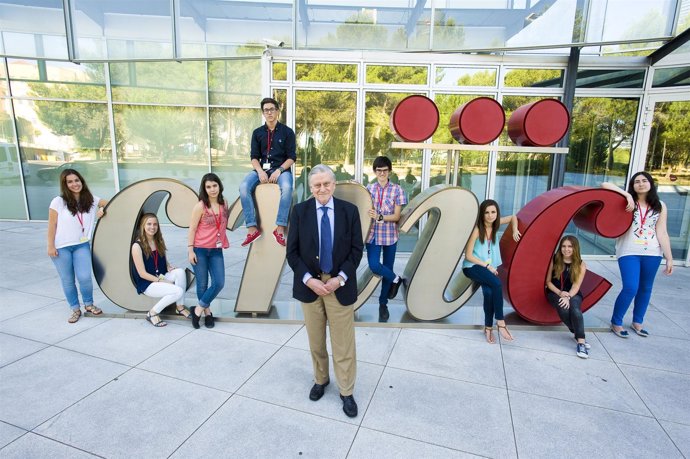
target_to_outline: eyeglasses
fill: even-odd
[[[375,173],[386,173],[390,172],[390,169],[386,168],[376,168],[375,171]]]
[[[275,108],[266,108],[262,110],[264,114],[265,113],[268,114],[272,113],[277,112],[277,109]]]

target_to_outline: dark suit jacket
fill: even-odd
[[[320,276],[318,219],[315,198],[311,198],[306,201],[298,204],[293,208],[290,221],[287,243],[287,260],[294,273],[293,290],[293,297],[302,302],[314,302],[318,297],[303,281],[304,276],[307,272],[316,277]],[[334,198],[334,212],[333,265],[332,276],[336,276],[341,270],[348,278],[344,286],[339,288],[334,292],[341,305],[352,305],[357,299],[357,284],[356,271],[363,254],[363,242],[360,219],[358,209],[351,203]]]

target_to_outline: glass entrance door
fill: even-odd
[[[660,199],[666,203],[668,210],[668,231],[671,241],[672,251],[674,259],[689,262],[690,200],[688,196],[690,189],[690,135],[690,100],[665,100],[655,99],[646,151],[645,170],[650,172],[657,183]]]

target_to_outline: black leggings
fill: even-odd
[[[584,323],[583,316],[581,309],[581,305],[583,298],[580,293],[570,298],[570,307],[566,309],[558,305],[560,296],[548,290],[547,294],[547,298],[551,306],[555,308],[561,320],[575,336],[576,339],[585,339]]]

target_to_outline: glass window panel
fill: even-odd
[[[499,204],[502,216],[514,214],[522,208],[526,203],[547,190],[552,158],[552,154],[526,153],[498,153],[497,159],[495,193],[495,199]],[[533,96],[504,96],[502,103],[506,113],[506,121],[511,115],[520,106],[543,99],[543,97]],[[500,145],[514,145],[504,130],[500,138]]]
[[[189,55],[198,44],[206,44],[209,57],[225,57],[239,55],[249,46],[261,43],[261,48],[252,53],[260,56],[264,46],[264,38],[285,43],[285,47],[292,48],[293,2],[287,1],[264,2],[235,0],[208,0],[203,2],[196,0],[181,0],[180,5],[180,21],[178,25],[182,56],[187,57],[199,57]]]
[[[652,84],[653,87],[666,87],[685,86],[690,85],[690,67],[676,67],[674,68],[663,68],[655,69]]]
[[[295,80],[300,81],[331,82],[357,82],[357,64],[335,64],[313,63],[296,63],[295,68]]]
[[[67,59],[67,52],[65,26],[63,11],[63,2],[59,0],[45,0],[40,2],[34,1],[8,1],[0,2],[0,39],[3,43],[4,51],[7,55],[59,59]]]
[[[185,62],[142,62],[112,63],[110,67],[113,101],[144,103],[199,104],[206,104],[206,67],[204,61],[187,61]]]
[[[670,36],[672,32],[673,18],[675,14],[676,0],[608,0],[597,2],[590,2],[590,7],[587,28],[587,41],[591,42],[600,41],[615,41]]]
[[[391,84],[406,84],[427,85],[427,80],[428,68],[425,66],[403,66],[381,65],[367,65],[366,70],[366,83]]]
[[[678,35],[690,27],[690,0],[678,0],[681,4],[678,17],[676,28],[673,35]]]
[[[688,199],[690,190],[690,139],[687,134],[690,130],[690,101],[676,101],[655,103],[654,113],[649,142],[647,150],[645,169],[651,173],[657,183],[659,198],[666,203],[668,214],[667,226],[674,259],[685,260],[688,256],[690,221],[690,199]]]
[[[117,154],[119,169],[120,186],[124,187],[130,184],[147,178],[158,177],[170,177],[182,181],[194,189],[198,189],[198,182],[202,175],[209,171],[208,138],[208,129],[205,109],[191,107],[145,106],[115,105],[114,111],[118,149]]]
[[[298,23],[297,28],[297,44],[298,48],[379,49],[429,49],[430,26],[431,20],[431,0],[418,0],[414,7],[409,7],[408,2],[392,4],[392,2],[378,0],[372,1],[361,1],[320,3],[310,2],[296,2]]]
[[[563,86],[564,70],[559,69],[518,68],[520,69],[506,69],[504,80],[504,85],[510,87],[550,87],[555,88]]]
[[[287,89],[273,89],[272,94],[273,98],[279,103],[280,111],[279,123],[287,124],[286,118],[287,116]]]
[[[272,79],[275,81],[287,81],[287,71],[288,67],[287,62],[272,62]]]
[[[107,105],[103,103],[63,102],[39,100],[27,100],[15,99],[14,104],[21,156],[23,162],[29,209],[30,219],[47,219],[49,203],[53,197],[59,194],[58,177],[64,168],[74,168],[81,172],[93,193],[103,198],[110,198],[114,193],[115,187],[113,172]]]
[[[77,56],[82,59],[121,59],[172,58],[172,33],[171,2],[167,0],[148,0],[144,2],[123,2],[119,0],[73,0],[73,31],[75,38]]]
[[[297,200],[301,201],[310,195],[307,177],[310,168],[320,163],[328,165],[335,171],[338,180],[347,180],[354,179],[355,162],[356,116],[356,91],[323,91],[301,90],[296,92],[295,100],[297,151],[297,160],[295,168]]]
[[[27,166],[22,164],[19,157],[11,115],[11,100],[0,98],[0,196],[2,196],[2,204],[0,208],[0,218],[13,219],[27,219],[20,174],[24,173],[26,180],[29,175]],[[0,85],[5,84],[0,79]]]
[[[225,190],[224,195],[230,202],[239,196],[238,188],[243,178],[251,169],[249,153],[251,148],[251,136],[254,129],[260,126],[263,122],[259,108],[248,109],[242,108],[212,108],[210,112],[211,152],[211,165],[214,172],[221,174]],[[198,187],[198,183],[194,186]]]
[[[497,73],[496,69],[488,68],[466,68],[444,67],[437,67],[435,82],[438,86],[446,87],[465,86],[496,86],[496,79]]]
[[[566,167],[564,185],[575,185],[597,187],[604,181],[611,182],[624,188],[629,166],[639,99],[595,98],[575,97],[570,130],[570,139],[569,152],[566,158]],[[582,252],[586,254],[614,254],[615,240],[599,236],[589,232],[579,230],[574,224],[570,224],[566,231],[577,236],[580,241]]]
[[[11,81],[13,96],[18,97],[32,97],[96,101],[106,101],[104,66],[98,63],[85,63],[81,65],[65,62],[25,60],[19,59],[8,59],[8,63]]]
[[[577,74],[576,85],[577,88],[642,88],[644,84],[645,73],[645,69],[624,69],[596,70],[590,69],[588,70],[578,70]]]
[[[5,65],[4,59],[0,59],[0,97],[9,95],[8,81],[6,76]]]
[[[259,59],[251,58],[250,59],[213,61],[209,61],[209,99],[211,105],[225,105],[258,108],[261,97],[261,63]]]

